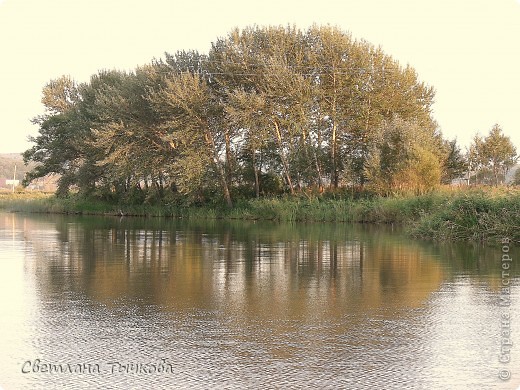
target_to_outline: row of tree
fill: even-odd
[[[177,194],[193,199],[209,193],[220,194],[230,207],[238,194],[249,196],[346,186],[369,189],[384,194],[400,191],[423,192],[457,175],[456,144],[443,139],[430,113],[435,91],[420,81],[411,66],[403,67],[381,50],[364,41],[358,41],[336,28],[315,26],[304,31],[293,28],[274,27],[238,29],[214,42],[208,55],[193,51],[176,53],[129,72],[101,71],[91,77],[90,82],[78,84],[67,76],[54,80],[44,87],[42,100],[46,113],[33,120],[39,127],[39,135],[33,138],[34,146],[24,153],[24,160],[40,163],[26,178],[25,182],[53,173],[60,175],[58,194],[63,195],[73,188],[90,195],[140,200]]]

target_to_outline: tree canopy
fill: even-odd
[[[483,138],[477,135],[475,136],[468,152],[468,159],[470,167],[475,173],[475,179],[477,182],[497,185],[504,183],[507,171],[515,165],[518,159],[516,149],[509,137],[504,135],[500,126],[496,123],[492,128],[487,136]]]
[[[33,120],[40,126],[39,136],[33,138],[34,146],[24,153],[25,160],[38,162],[39,166],[27,176],[26,181],[52,173],[60,174],[59,194],[66,194],[72,187],[88,194],[139,201],[175,196],[193,200],[201,200],[218,193],[230,207],[235,196],[250,196],[315,189],[347,187],[366,188],[382,193],[410,190],[421,193],[435,187],[445,175],[448,158],[456,147],[443,140],[431,113],[435,90],[419,80],[415,70],[409,66],[403,67],[380,49],[336,28],[314,26],[304,31],[291,27],[254,27],[234,30],[213,42],[208,55],[192,51],[177,52],[131,71],[101,71],[91,77],[90,82],[78,84],[66,76],[52,81],[43,88],[44,115]]]

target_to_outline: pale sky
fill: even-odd
[[[227,0],[214,1],[118,0],[0,0],[0,153],[21,152],[30,147],[26,136],[37,134],[37,128],[30,123],[31,118],[44,111],[40,101],[42,87],[50,80],[66,74],[79,81],[87,81],[91,75],[101,69],[131,69],[163,56],[163,52],[194,49],[207,53],[213,40],[227,34],[232,28],[253,25],[295,25],[303,30],[314,23],[333,25],[351,33],[354,38],[365,39],[383,50],[404,65],[409,64],[417,70],[420,80],[437,89],[434,116],[446,138],[457,138],[463,148],[468,146],[474,134],[486,135],[496,122],[520,149],[520,0],[337,0],[299,1],[265,0],[254,2]]]

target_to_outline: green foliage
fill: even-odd
[[[161,205],[128,203],[88,198],[78,194],[60,198],[37,193],[5,194],[0,193],[0,209],[11,211],[20,211],[123,216],[159,216],[178,217],[193,220],[202,219],[222,219],[265,220],[289,222],[362,222],[396,224],[404,225],[410,235],[427,239],[496,242],[505,237],[520,242],[520,190],[500,189],[496,192],[476,190],[455,191],[436,191],[421,195],[411,195],[395,197],[378,197],[356,199],[346,196],[332,198],[321,196],[312,197],[298,196],[284,196],[276,198],[242,199],[237,201],[234,208],[228,209],[224,202],[191,204],[185,202],[184,198],[171,198],[169,203]]]
[[[57,195],[66,196],[72,186],[86,193],[90,191],[100,173],[95,167],[94,155],[88,143],[91,135],[90,126],[91,122],[84,116],[82,93],[85,86],[76,84],[66,76],[49,82],[44,88],[42,102],[45,106],[47,113],[33,119],[33,123],[38,124],[40,128],[38,137],[31,137],[31,140],[35,145],[23,153],[24,163],[34,162],[38,165],[26,175],[23,184],[28,185],[32,180],[52,174],[59,174]]]
[[[477,191],[466,192],[450,198],[434,213],[427,215],[415,222],[410,230],[412,234],[425,238],[441,240],[498,241],[503,238],[507,237],[515,241],[520,241],[520,191],[503,191],[496,194],[477,190]]]
[[[466,173],[468,169],[468,162],[466,157],[461,151],[456,142],[456,139],[451,141],[446,141],[444,145],[447,154],[444,161],[444,165],[442,175],[442,184],[450,184],[452,180],[462,177]]]
[[[90,82],[78,85],[67,76],[54,80],[44,87],[42,101],[48,111],[34,121],[40,126],[40,134],[32,140],[36,144],[23,154],[25,161],[39,162],[24,182],[53,173],[60,175],[58,194],[64,197],[75,191],[84,196],[135,203],[163,203],[180,195],[186,202],[209,201],[207,193],[219,196],[228,207],[233,205],[233,197],[248,193],[257,198],[267,195],[289,193],[296,195],[315,190],[362,187],[368,183],[371,190],[381,194],[409,191],[419,193],[429,191],[439,183],[447,154],[430,113],[435,91],[420,81],[412,67],[403,67],[381,50],[364,41],[358,41],[336,28],[314,26],[304,31],[291,27],[273,27],[236,29],[216,41],[207,55],[195,51],[179,52],[130,72],[101,71],[91,77]],[[306,215],[297,204],[289,215]]]
[[[419,126],[417,122],[408,122],[397,116],[390,121],[385,122],[381,128],[379,141],[372,146],[372,151],[365,167],[365,174],[368,181],[369,188],[380,194],[397,194],[412,193],[421,194],[432,190],[439,184],[442,173],[442,163],[443,155],[439,153],[440,141],[434,128],[427,128]]]
[[[496,123],[491,130],[487,137],[483,138],[475,136],[472,144],[470,147],[468,155],[470,167],[474,172],[476,183],[493,184],[497,186],[504,183],[506,173],[510,168],[514,166],[518,158],[516,150],[509,137],[502,134],[502,128]]]

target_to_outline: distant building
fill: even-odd
[[[41,178],[33,179],[26,189],[30,191],[55,192],[57,188],[57,182],[59,177],[56,175],[48,175]]]
[[[20,183],[20,181],[18,180],[8,179],[4,178],[0,178],[0,189],[12,189],[14,184],[14,187],[17,187]]]
[[[456,178],[451,181],[451,185],[455,186],[459,186],[468,185],[470,182],[474,184],[476,179],[477,172],[473,171],[465,174],[465,176],[463,177]],[[502,173],[501,176],[504,179],[503,184],[510,185],[514,182],[516,172],[520,167],[520,163],[515,165],[506,172],[505,179]],[[488,170],[488,176],[491,175],[491,171]],[[488,177],[488,184],[490,184],[489,179]]]
[[[7,179],[6,181],[6,185],[8,186],[12,186],[14,185],[15,187],[19,185],[20,183],[20,181],[19,180]]]
[[[460,178],[456,178],[451,181],[451,185],[454,186],[460,186],[467,185],[468,183],[468,179],[463,177],[458,177]]]
[[[506,184],[510,184],[513,183],[515,177],[516,171],[520,168],[520,164],[518,164],[509,169],[506,175],[505,182]]]

